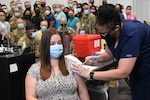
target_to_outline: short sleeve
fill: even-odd
[[[63,18],[67,18],[65,14],[66,13],[61,13],[61,20]]]
[[[38,63],[40,62],[36,63],[32,65],[31,66],[28,71],[27,74],[30,75],[38,80],[40,76],[40,72],[39,74],[40,70],[40,63]]]
[[[76,23],[80,22],[80,20],[77,16],[76,19]]]
[[[140,51],[141,39],[138,37],[139,36],[135,34],[128,38],[127,42],[126,40],[126,44],[125,42],[123,47],[122,45],[121,53],[120,57],[123,58],[137,57],[139,57],[140,53]]]

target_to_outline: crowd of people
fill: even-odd
[[[42,0],[36,1],[35,2],[32,6],[30,1],[20,2],[22,1],[16,1],[12,0],[11,2],[10,0],[10,9],[9,10],[6,4],[1,4],[0,7],[0,32],[1,40],[0,44],[2,44],[7,45],[6,38],[10,40],[10,45],[21,45],[19,42],[20,40],[22,36],[24,36],[26,32],[27,32],[26,27],[31,24],[35,25],[35,29],[36,29],[33,35],[35,35],[36,36],[32,36],[33,31],[30,33],[28,37],[24,38],[25,40],[20,41],[23,41],[27,44],[27,46],[35,45],[35,42],[31,41],[36,37],[39,37],[39,41],[40,41],[42,33],[43,32],[47,29],[51,27],[52,27],[63,33],[67,33],[72,34],[69,41],[72,41],[73,36],[77,34],[96,34],[95,26],[96,18],[97,11],[100,5],[96,4],[95,6],[94,1],[95,0],[90,0],[90,3],[85,2],[83,3],[78,3],[77,1],[69,0],[68,1],[68,6],[64,6],[64,4],[53,4],[51,8],[48,4],[47,6],[46,0]],[[137,19],[135,14],[131,13],[131,6],[127,7],[126,13],[122,13],[122,5],[118,4],[116,4],[116,8],[120,14],[123,19],[126,18],[130,19],[135,20]],[[69,48],[74,48],[70,44],[68,49],[66,50],[66,54],[70,53],[72,51]],[[30,42],[26,43],[26,38],[28,38]],[[102,3],[103,5],[108,3],[104,0],[105,2]],[[67,22],[63,23],[63,21],[65,18]],[[34,50],[37,48],[31,48]],[[23,9],[23,4],[24,6],[25,9]],[[35,46],[38,47],[40,46]]]
[[[51,9],[50,5],[46,5],[46,0],[35,1],[33,7],[29,1],[25,1],[24,4],[25,9],[22,9],[23,3],[19,1],[11,1],[10,4],[11,9],[9,11],[5,4],[0,5],[0,44],[4,44],[0,46],[8,45],[8,41],[5,44],[5,40],[8,40],[12,46],[21,46],[25,44],[30,47],[34,51],[36,57],[40,57],[40,61],[36,63],[31,66],[27,73],[25,84],[26,94],[26,100],[37,100],[49,99],[54,100],[59,99],[68,100],[72,99],[81,100],[89,100],[88,92],[83,77],[88,79],[105,80],[110,80],[126,78],[130,75],[131,83],[131,88],[132,96],[133,100],[148,100],[149,86],[146,82],[150,80],[148,76],[149,74],[149,70],[147,70],[149,65],[149,41],[147,37],[149,36],[149,28],[145,25],[138,21],[130,21],[133,20],[137,20],[136,15],[131,11],[132,7],[127,5],[125,14],[122,12],[123,6],[120,4],[113,5],[103,1],[102,6],[94,4],[94,0],[90,0],[90,3],[79,3],[76,1],[68,0],[68,5],[67,7],[62,4],[53,4]],[[99,56],[92,56],[86,57],[87,61],[87,64],[92,65],[94,63],[111,60],[115,57],[119,61],[117,69],[101,72],[90,72],[81,67],[82,65],[75,64],[73,68],[66,66],[64,56],[65,54],[69,54],[74,46],[72,42],[73,37],[78,34],[99,34],[106,40],[107,44],[105,52]],[[124,19],[130,19],[128,20],[122,20]],[[130,23],[132,27],[129,26]],[[142,91],[143,93],[139,92]]]

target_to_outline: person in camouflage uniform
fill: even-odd
[[[12,17],[14,13],[14,8],[16,8],[16,2],[15,1],[11,1],[10,4],[11,9],[8,11],[8,15],[9,13]]]
[[[64,39],[63,41],[64,41],[65,50],[65,54],[69,54],[73,52],[72,51],[74,47],[73,38],[76,34],[75,35],[75,30],[72,28],[67,26],[67,19],[66,18],[62,18],[60,22],[61,23],[61,27],[56,30],[60,33],[61,33]]]
[[[47,30],[48,26],[48,22],[45,20],[43,21],[41,21],[40,26],[41,29],[37,31],[37,36],[41,42],[41,38],[44,31]]]
[[[32,10],[31,9],[31,5],[30,1],[26,1],[25,0],[24,5],[25,10],[30,10],[32,14],[32,17],[35,16],[35,12]]]
[[[86,3],[83,8],[84,9],[83,14],[81,18],[81,25],[82,23],[81,27],[85,30],[85,33],[90,34],[95,34],[96,33],[95,29],[95,25],[96,19],[95,15],[91,13],[90,12],[88,8],[88,6]]]
[[[38,57],[40,56],[39,50],[40,42],[39,38],[37,36],[36,30],[37,32],[37,30],[35,25],[31,23],[27,23],[26,30],[26,34],[24,34],[24,36],[20,38],[17,44],[19,46],[23,46],[21,45],[26,44],[26,46],[31,48],[31,50],[35,52],[35,56]]]
[[[43,20],[45,18],[46,14],[45,15],[46,8],[45,10],[46,0],[40,0],[41,7],[40,8],[40,15],[42,18]]]
[[[11,18],[9,22],[11,26],[11,31],[15,30],[17,27],[17,23],[16,22],[18,18],[21,18],[21,13],[19,8],[18,10],[17,6],[15,9],[14,7],[14,14]]]
[[[16,1],[16,7],[20,10],[21,16],[20,14],[21,19],[23,17],[24,9],[22,9],[22,2],[20,1]]]
[[[10,44],[14,46],[16,46],[18,42],[19,39],[23,36],[24,36],[25,32],[26,34],[26,28],[25,30],[26,24],[23,20],[24,19],[19,18],[19,20],[18,18],[16,24],[17,22],[17,29],[14,30],[9,34],[10,36],[9,35],[10,39]]]

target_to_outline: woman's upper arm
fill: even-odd
[[[77,22],[76,25],[76,34],[79,34],[79,30],[81,26],[81,22]]]
[[[74,73],[74,75],[77,81],[78,85],[78,92],[80,99],[81,100],[90,100],[89,97],[88,91],[85,83],[84,79],[78,75]]]
[[[51,21],[50,23],[50,27],[54,27],[55,21]]]
[[[25,84],[25,88],[26,96],[26,100],[37,100],[36,89],[36,85],[37,81],[36,78],[32,77],[32,76],[28,74],[26,75]]]

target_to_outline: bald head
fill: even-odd
[[[61,24],[67,24],[67,19],[66,18],[62,18],[60,21]]]
[[[20,9],[16,7],[15,9],[14,7],[14,14],[16,12],[20,12]]]
[[[46,0],[40,0],[40,4],[46,4]]]

